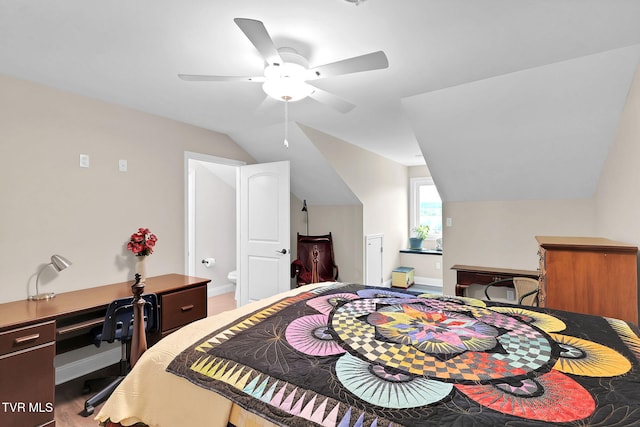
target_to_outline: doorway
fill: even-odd
[[[237,170],[244,162],[197,153],[185,152],[186,190],[185,211],[185,269],[187,275],[211,279],[208,289],[208,297],[235,291],[235,284],[229,280],[229,273],[236,271],[237,223],[236,209],[237,189]]]

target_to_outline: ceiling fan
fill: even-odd
[[[374,52],[315,67],[309,68],[306,59],[292,48],[277,48],[272,40],[263,23],[257,20],[236,17],[234,21],[263,57],[266,65],[262,76],[226,76],[178,74],[179,78],[186,81],[206,81],[262,83],[263,90],[270,96],[275,99],[286,102],[295,101],[309,97],[317,101],[328,105],[341,112],[345,113],[353,109],[355,105],[331,93],[311,85],[307,82],[324,78],[360,72],[388,68],[388,59],[383,51]]]

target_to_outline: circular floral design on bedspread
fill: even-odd
[[[498,306],[494,307],[491,307],[491,310],[510,315],[517,318],[521,321],[537,327],[548,333],[551,332],[558,332],[566,329],[566,324],[561,320],[550,315],[519,307],[503,307]]]
[[[534,371],[549,370],[555,361],[552,342],[548,336],[539,330],[516,319],[481,307],[472,307],[430,299],[389,297],[352,300],[336,308],[330,317],[332,328],[343,347],[348,351],[364,360],[386,366],[410,374],[452,381],[484,381],[503,378],[524,376]]]
[[[290,323],[285,332],[286,340],[297,350],[309,355],[316,356],[324,356],[340,354],[346,352],[333,338],[328,329],[328,315],[319,315],[311,315],[302,317],[295,320]]]
[[[458,354],[468,350],[480,351],[489,350],[496,346],[498,332],[496,328],[459,313],[445,313],[438,311],[424,310],[423,305],[413,304],[395,304],[393,305],[385,306],[367,316],[367,323],[375,327],[377,332],[389,341],[412,346],[424,352],[439,354]]]
[[[584,388],[571,378],[557,371],[551,371],[538,377],[531,379],[524,379],[518,382],[489,384],[485,385],[456,385],[457,389],[479,403],[497,411],[525,418],[551,422],[568,422],[582,419],[590,415],[595,410],[595,403],[591,395]]]
[[[442,382],[396,372],[391,372],[383,366],[368,363],[347,353],[339,359],[336,365],[336,371],[341,383],[350,391],[364,400],[375,405],[391,408],[410,408],[424,405],[440,401],[451,393],[454,385]]]
[[[336,307],[340,304],[346,301],[357,299],[360,297],[352,293],[335,293],[337,294],[332,294],[316,297],[307,301],[306,304],[319,312],[324,314],[328,314]]]
[[[616,351],[600,344],[574,337],[558,334],[551,334],[552,338],[560,345],[561,349],[560,357],[557,362],[554,368],[559,371],[576,375],[598,377],[610,377],[622,375],[628,372],[631,368],[631,364],[629,360]]]

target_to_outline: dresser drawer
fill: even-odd
[[[163,333],[183,326],[199,319],[207,317],[207,287],[204,285],[195,288],[166,294],[161,296],[161,329]]]
[[[0,355],[3,355],[33,347],[46,343],[55,341],[55,321],[48,322],[21,328],[12,330],[6,332],[0,333]]]

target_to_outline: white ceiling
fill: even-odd
[[[258,83],[182,82],[175,74],[260,75],[264,64],[257,51],[232,20],[237,17],[261,20],[278,47],[292,47],[308,56],[311,67],[383,49],[388,56],[390,68],[317,81],[317,86],[358,105],[345,115],[309,99],[290,104],[290,119],[407,165],[421,164],[423,154],[444,200],[493,200],[586,197],[592,195],[640,56],[640,0],[370,0],[357,6],[343,0],[180,0],[112,0],[108,1],[82,0],[1,0],[0,5],[0,72],[229,134],[259,161],[291,159],[295,194],[313,203],[316,184],[326,178],[339,197],[318,194],[316,203],[328,204],[354,201],[354,197],[297,126],[292,125],[291,150],[282,149],[283,104],[266,98]]]

